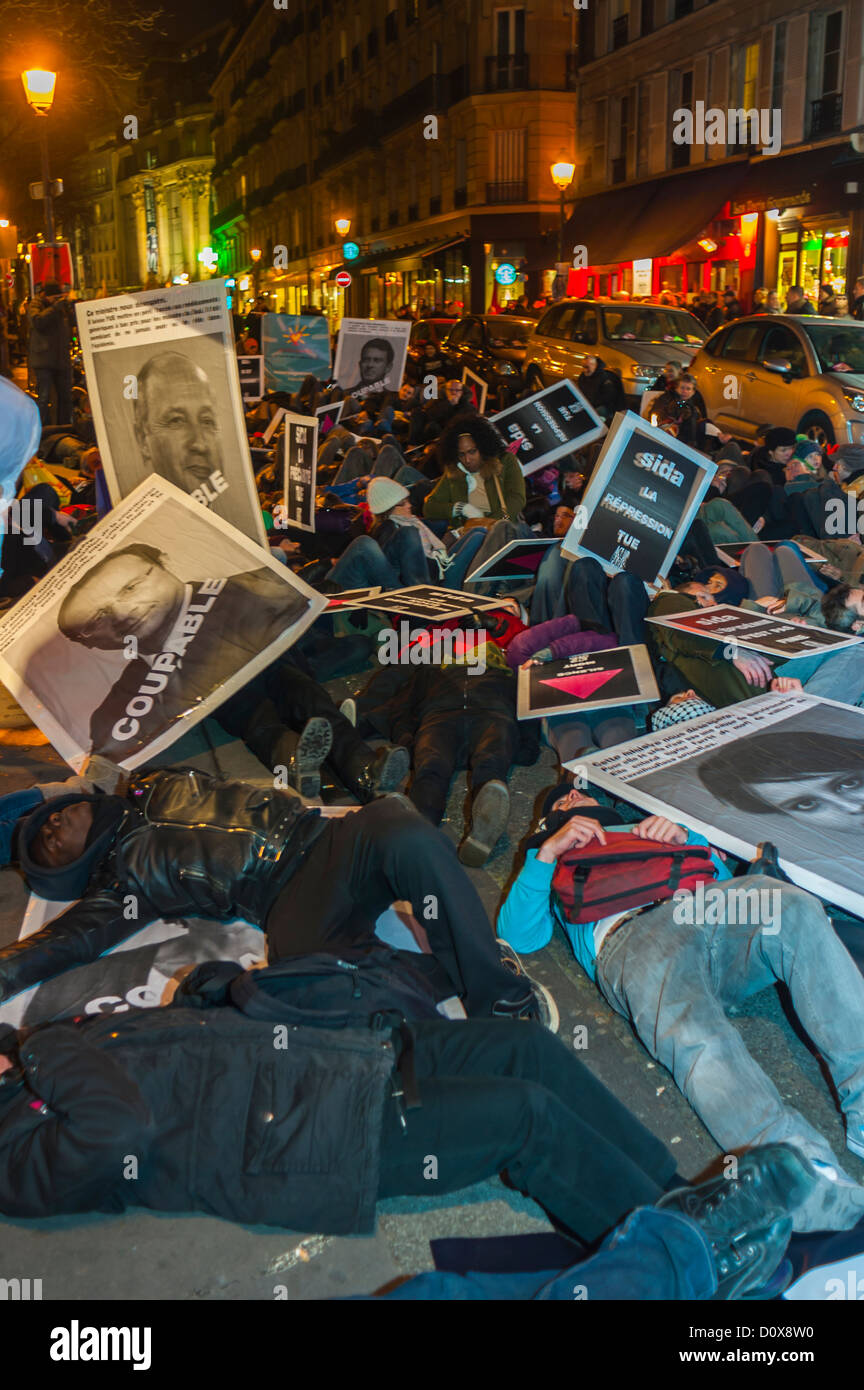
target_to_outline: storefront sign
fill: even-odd
[[[651,295],[652,275],[652,267],[653,263],[651,259],[644,259],[632,262],[632,295],[637,296],[647,296]]]
[[[781,210],[791,207],[806,205],[812,201],[812,192],[803,190],[795,194],[779,197],[761,198],[730,202],[730,215],[737,216],[752,212],[763,212],[773,209]]]

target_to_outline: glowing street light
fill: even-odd
[[[335,228],[339,236],[343,238],[347,236],[351,227],[351,219],[342,217],[335,220]]]
[[[22,72],[21,76],[27,100],[31,107],[40,115],[47,115],[53,104],[57,73],[39,69],[32,69]]]
[[[30,69],[21,73],[22,82],[28,103],[37,115],[47,117],[53,104],[56,84],[56,72],[38,69]],[[47,136],[47,124],[40,127],[40,135],[45,233],[46,244],[54,244],[54,225],[53,204],[50,181]]]
[[[551,165],[550,171],[553,182],[560,192],[559,252],[558,258],[559,264],[564,261],[564,234],[566,218],[565,213],[565,192],[570,186],[573,180],[576,168],[575,163],[564,160],[559,160]]]

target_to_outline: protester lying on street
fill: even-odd
[[[507,449],[495,426],[483,417],[476,415],[459,415],[448,426],[438,441],[438,457],[444,471],[442,477],[425,501],[423,510],[425,519],[445,521],[455,526],[482,525],[505,517],[518,522],[526,500],[525,480],[518,462]]]
[[[216,710],[214,717],[227,732],[242,740],[269,770],[284,769],[288,784],[304,798],[319,797],[321,769],[325,764],[334,772],[344,787],[362,803],[401,789],[407,779],[411,762],[404,747],[386,746],[375,750],[360,738],[353,725],[337,707],[328,691],[298,665],[302,658],[293,651],[274,662]]]
[[[55,489],[47,483],[41,483],[29,488],[20,500],[20,510],[10,512],[5,522],[1,520],[2,540],[0,547],[0,599],[17,599],[34,586],[57,562],[67,550],[75,519],[62,511],[60,500]]]
[[[503,965],[480,900],[446,838],[402,798],[383,797],[340,819],[325,819],[290,790],[215,779],[187,768],[134,777],[126,795],[87,795],[77,791],[37,806],[14,827],[11,850],[31,891],[54,902],[80,899],[40,932],[0,950],[0,1001],[76,965],[90,962],[152,921],[189,916],[246,922],[267,932],[269,961],[326,951],[334,954],[372,944],[376,918],[395,901],[411,902],[418,916],[431,893],[436,915],[422,917],[443,997],[458,995],[470,1017],[538,1018],[545,1010],[529,980]],[[0,798],[0,822],[22,815],[16,792],[10,805]]]
[[[26,1218],[137,1206],[162,1211],[202,1211],[234,1221],[341,1235],[373,1233],[377,1200],[397,1196],[428,1196],[428,1154],[437,1158],[436,1194],[447,1194],[506,1172],[511,1183],[539,1203],[564,1232],[587,1243],[599,1240],[635,1208],[653,1206],[669,1191],[671,1213],[689,1205],[669,1150],[592,1075],[568,1046],[534,1023],[515,1027],[502,1020],[450,1022],[421,1019],[401,1029],[385,1016],[380,1027],[290,1026],[290,1041],[280,1047],[279,971],[231,972],[227,983],[212,964],[190,975],[169,1007],[46,1025],[23,1036],[7,1029],[0,1054],[0,1212]],[[811,1183],[779,1155],[768,1163],[747,1162],[748,1190],[771,1224],[759,1243],[742,1250],[722,1249],[741,1226],[740,1205],[728,1184],[728,1229],[719,1221],[703,1234],[704,1284],[737,1268],[731,1285],[765,1279],[782,1251],[790,1213],[798,1210]],[[128,1154],[138,1156],[137,1181],[123,1180]],[[189,1086],[197,1088],[194,1125],[189,1122]],[[254,1011],[245,1001],[231,986],[254,990]]]
[[[864,643],[820,654],[780,660],[746,648],[736,648],[723,642],[646,622],[650,643],[658,660],[674,667],[685,685],[719,709],[767,689],[778,692],[801,688],[811,694],[853,705],[864,705]],[[651,603],[647,616],[664,616],[715,605],[715,596],[705,584],[688,583],[674,590],[660,593]]]
[[[702,838],[656,814],[621,829],[620,814],[565,785],[548,793],[545,825],[529,840],[526,861],[499,914],[498,932],[518,952],[531,953],[548,945],[556,923],[564,929],[580,965],[614,1010],[628,1019],[652,1056],[665,1066],[725,1154],[775,1142],[791,1143],[803,1157],[816,1181],[794,1216],[794,1230],[850,1229],[864,1216],[864,1190],[845,1173],[827,1141],[797,1112],[788,1107],[747,1048],[726,1011],[779,980],[786,983],[801,1022],[829,1068],[846,1119],[848,1148],[864,1158],[864,980],[835,932],[818,899],[794,885],[768,877],[757,862],[746,876],[733,880],[723,857]],[[693,908],[701,893],[711,908]]]
[[[603,1241],[599,1249],[568,1267],[528,1273],[505,1273],[436,1271],[423,1273],[380,1295],[384,1299],[406,1301],[458,1300],[633,1301],[773,1299],[787,1287],[793,1271],[783,1256],[792,1231],[792,1212],[802,1205],[817,1181],[814,1171],[790,1144],[771,1144],[749,1150],[738,1162],[737,1176],[721,1176],[667,1194],[653,1206],[637,1209]]]
[[[450,784],[455,770],[465,767],[470,772],[471,792],[470,826],[459,848],[459,859],[475,868],[485,863],[506,827],[510,808],[507,778],[513,764],[528,765],[535,761],[539,750],[537,721],[516,720],[516,677],[505,662],[501,649],[488,636],[482,627],[472,629],[467,623],[458,631],[439,632],[438,642],[449,645],[436,662],[431,647],[435,631],[418,639],[430,646],[430,664],[398,664],[386,666],[369,681],[358,703],[361,733],[368,727],[394,742],[410,749],[413,775],[408,795],[416,808],[436,826],[445,814]]]
[[[327,573],[326,582],[332,588],[348,589],[379,585],[386,590],[427,583],[431,580],[451,589],[461,589],[470,564],[484,543],[485,533],[479,528],[452,537],[447,546],[413,512],[409,488],[389,478],[371,478],[366,491],[366,503],[374,519],[370,533],[353,538]]]
[[[844,444],[837,447],[830,455],[830,472],[835,481],[840,485],[845,493],[858,497],[864,493],[864,444]]]

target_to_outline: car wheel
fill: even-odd
[[[806,415],[799,424],[797,432],[816,442],[823,448],[834,445],[836,441],[834,428],[829,418],[821,412],[813,412]]]
[[[527,374],[526,382],[531,392],[535,392],[544,389],[545,383],[539,369],[533,368]]]

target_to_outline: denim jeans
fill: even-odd
[[[400,1300],[480,1300],[617,1301],[709,1300],[717,1289],[716,1270],[709,1243],[698,1225],[679,1213],[642,1206],[631,1213],[592,1256],[562,1272],[505,1273],[459,1273],[440,1271],[421,1274],[382,1297]]]
[[[839,1166],[828,1143],[797,1111],[785,1105],[777,1089],[747,1049],[726,1011],[778,981],[786,982],[798,1018],[826,1062],[850,1127],[864,1120],[864,979],[835,933],[819,901],[799,887],[754,874],[723,885],[722,891],[759,888],[780,895],[766,900],[780,909],[768,927],[727,921],[723,926],[676,924],[674,901],[666,902],[624,923],[602,946],[597,960],[597,984],[610,1005],[630,1022],[645,1046],[669,1071],[710,1132],[726,1152],[772,1142],[789,1142],[811,1157]]]
[[[538,569],[536,581],[530,604],[530,618],[532,626],[563,616],[567,613],[565,587],[570,562],[563,556],[560,546],[550,546]]]
[[[800,679],[804,689],[807,693],[851,705],[864,706],[864,643],[824,654],[797,658],[775,666],[775,675]]]

